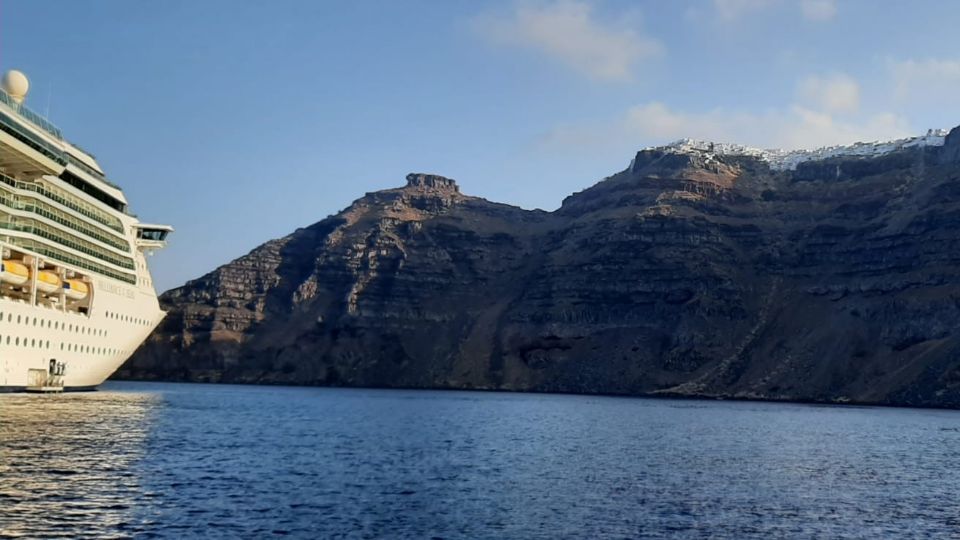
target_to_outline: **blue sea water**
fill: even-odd
[[[0,395],[0,537],[260,538],[277,535],[307,538],[835,538],[956,537],[960,532],[960,412],[951,411],[521,394],[126,383],[109,383],[96,393],[53,395]]]

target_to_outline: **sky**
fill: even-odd
[[[176,287],[242,255],[258,245],[334,214],[367,192],[400,186],[408,172],[429,172],[455,178],[464,193],[528,208],[556,209],[564,198],[626,167],[637,149],[688,137],[774,148],[805,148],[902,137],[960,124],[960,2],[872,0],[529,0],[407,0],[403,2],[292,0],[0,0],[0,69],[20,68],[32,81],[27,104],[60,127],[67,138],[95,154],[110,178],[122,186],[140,220],[174,225],[169,247],[150,262],[158,290]]]

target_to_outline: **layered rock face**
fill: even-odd
[[[461,194],[454,181],[435,175],[409,174],[406,187],[367,194],[338,215],[269,243],[161,297],[170,313],[164,323],[117,375],[122,378],[288,384],[521,390],[642,395],[672,395],[960,407],[960,131],[954,129],[942,146],[909,147],[875,156],[839,156],[799,163],[794,171],[772,168],[761,156],[654,150],[640,151],[629,168],[566,200],[556,212],[528,211]]]

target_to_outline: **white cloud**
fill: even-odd
[[[800,83],[799,94],[802,100],[807,104],[811,104],[821,110],[833,113],[852,113],[858,110],[860,103],[860,87],[856,80],[847,75],[838,73],[826,77],[814,76],[807,77]]]
[[[894,97],[900,101],[915,101],[934,102],[939,101],[945,104],[956,104],[960,99],[960,60],[954,59],[936,59],[889,61],[889,66],[894,85]]]
[[[680,111],[656,100],[631,107],[618,118],[592,125],[562,127],[549,132],[542,142],[544,146],[569,150],[580,148],[601,148],[605,146],[659,144],[682,138],[691,138],[743,144],[760,147],[789,149],[812,148],[865,141],[886,140],[910,136],[912,132],[906,120],[892,113],[857,114],[860,103],[860,87],[856,80],[845,74],[835,74],[824,77],[812,76],[801,80],[797,86],[798,101],[760,111],[735,110],[719,108],[698,112]]]
[[[616,145],[618,152],[650,144],[660,144],[683,138],[690,138],[737,143],[767,148],[801,149],[866,141],[895,139],[908,136],[912,134],[905,120],[893,114],[885,113],[868,116],[857,120],[840,120],[828,113],[794,105],[757,113],[719,108],[703,112],[687,112],[674,109],[660,102],[650,102],[632,107],[619,118],[609,123],[590,126],[573,126],[556,129],[549,133],[542,142],[545,147],[566,152],[577,149],[590,150]]]
[[[487,37],[497,42],[519,45],[538,50],[590,77],[599,80],[626,80],[631,78],[634,67],[638,62],[659,55],[662,51],[662,45],[654,39],[640,33],[634,28],[603,23],[596,18],[591,4],[574,0],[561,0],[556,2],[540,3],[517,3],[509,16],[505,18],[486,17],[478,20],[477,28]]]
[[[837,12],[837,8],[835,0],[801,0],[800,6],[802,14],[807,19],[813,21],[827,21],[833,19]]]
[[[801,14],[806,19],[812,21],[828,21],[833,19],[837,12],[836,0],[794,0],[787,2],[780,0],[712,0],[713,9],[718,19],[723,22],[731,22],[742,18],[748,15],[760,12],[772,7],[787,5],[792,7],[798,6]],[[687,11],[687,18],[695,18],[699,11],[695,7]]]
[[[733,21],[749,13],[764,9],[774,4],[773,0],[712,0],[713,6],[719,18],[724,21]]]

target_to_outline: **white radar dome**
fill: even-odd
[[[17,70],[8,70],[3,76],[0,84],[5,92],[18,103],[22,102],[29,90],[29,82],[26,76],[21,72]]]

